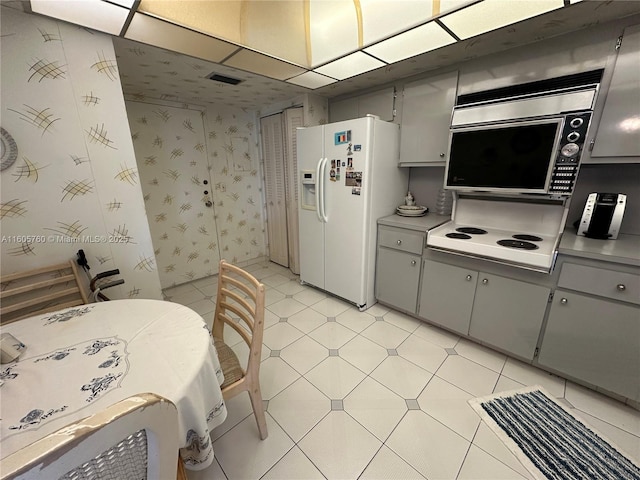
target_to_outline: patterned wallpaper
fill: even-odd
[[[112,298],[161,298],[160,284],[150,235],[112,41],[109,36],[64,23],[2,7],[2,52],[1,114],[2,128],[12,136],[18,148],[17,160],[1,172],[0,259],[3,274],[74,259],[81,247],[87,255],[92,274],[118,267],[126,284],[107,291]]]
[[[263,207],[261,180],[256,142],[255,114],[238,109],[221,107],[207,109],[191,105],[172,106],[166,102],[162,104],[146,103],[128,100],[127,107],[150,227],[163,288],[217,273],[217,266],[220,257],[236,263],[261,257],[265,254]],[[207,200],[213,200],[211,208],[204,205]]]

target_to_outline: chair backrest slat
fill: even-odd
[[[76,265],[74,261],[67,262],[11,274],[0,277],[2,305],[0,309],[0,322],[4,324],[34,315],[53,311],[70,306],[88,303],[88,298],[82,285]]]

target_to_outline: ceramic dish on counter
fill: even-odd
[[[428,212],[428,208],[423,206],[416,206],[401,205],[397,207],[397,214],[401,216],[420,216],[424,215]]]

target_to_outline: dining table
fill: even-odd
[[[180,455],[187,469],[196,470],[207,468],[215,458],[209,432],[226,419],[227,413],[220,386],[224,379],[216,351],[207,325],[201,316],[187,307],[167,301],[144,299],[125,299],[88,304],[34,316],[1,326],[1,332],[11,334],[23,344],[24,348],[17,360],[0,366],[0,460],[26,446],[65,426],[98,412],[110,405],[138,393],[155,393],[173,402],[177,408]]]

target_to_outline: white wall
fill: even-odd
[[[15,140],[19,152],[15,163],[1,172],[1,204],[0,227],[3,241],[0,247],[1,270],[3,274],[74,259],[79,248],[86,252],[92,273],[119,267],[126,284],[109,290],[111,298],[161,298],[160,284],[141,191],[140,184],[112,42],[109,36],[2,6],[1,108],[2,126]],[[90,237],[97,239],[95,244],[84,240]]]

